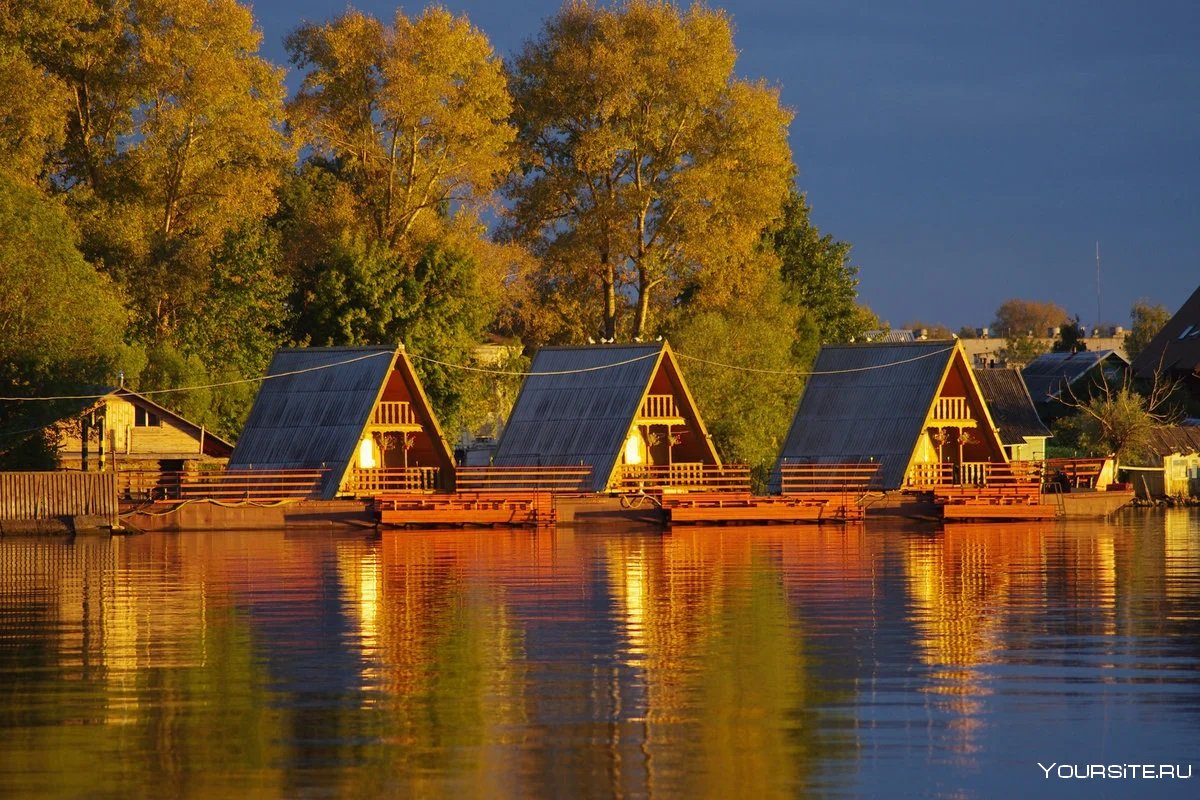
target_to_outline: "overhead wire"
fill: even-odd
[[[834,370],[776,370],[731,364],[698,357],[674,351],[679,358],[722,368],[751,373],[807,377],[865,372],[903,365],[949,352],[954,346],[950,346],[909,358],[886,363]],[[556,376],[587,373],[615,368],[657,357],[661,351],[656,351],[611,363],[570,369],[541,371],[507,370],[456,363],[415,354],[408,354],[411,358],[449,368],[478,373],[522,377]],[[143,396],[217,388],[261,382],[338,367],[375,357],[392,354],[391,350],[371,353],[327,364],[263,376],[201,385],[139,391]],[[22,402],[101,399],[109,393],[97,394],[23,397],[19,396],[0,396],[0,402]]]

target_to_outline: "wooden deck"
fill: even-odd
[[[1041,465],[1024,462],[1013,462],[1008,464],[987,464],[980,474],[980,483],[961,484],[941,483],[928,488],[943,518],[949,520],[1036,520],[1053,519],[1061,515],[1057,504],[1044,502],[1041,489],[1042,475]]]
[[[692,525],[742,523],[841,523],[863,519],[865,511],[857,496],[849,499],[819,495],[756,496],[746,492],[720,492],[716,493],[693,493],[661,496],[660,501],[669,525]]]
[[[537,527],[557,524],[555,497],[582,494],[591,482],[591,467],[531,466],[459,468],[456,477],[457,491],[450,493],[383,492],[374,499],[380,525],[399,527],[457,527],[478,526]]]
[[[391,495],[376,498],[375,505],[380,524],[395,527],[458,527],[481,526],[534,527],[554,525],[557,520],[554,504],[555,496],[548,492],[458,492],[449,494]]]

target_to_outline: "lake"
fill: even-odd
[[[1129,512],[1113,522],[928,526],[874,520],[844,527],[729,527],[659,532],[614,530],[419,532],[223,532],[64,539],[0,538],[0,797],[752,797],[1200,797],[1200,511]]]

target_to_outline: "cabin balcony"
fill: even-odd
[[[379,403],[374,412],[369,427],[376,429],[383,429],[395,431],[421,431],[422,427],[415,414],[410,402],[404,401],[385,401]]]
[[[379,494],[393,492],[416,493],[433,493],[438,487],[439,468],[435,467],[375,468],[356,468],[351,469],[345,488],[345,492],[358,496],[374,496]]]
[[[662,395],[651,394],[647,396],[638,413],[637,424],[651,424],[684,425],[686,421],[679,412],[674,396],[668,394]]]
[[[937,427],[951,426],[960,428],[975,427],[977,423],[972,414],[967,398],[963,397],[940,397],[935,402],[930,420],[930,425]]]

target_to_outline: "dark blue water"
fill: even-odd
[[[723,528],[668,533],[593,531],[342,534],[298,532],[176,534],[107,539],[0,538],[0,797],[885,797],[1200,797],[1200,514],[1133,513],[1112,523],[983,525]]]

